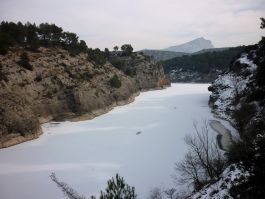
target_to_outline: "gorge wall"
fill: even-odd
[[[47,48],[43,47],[39,48],[37,52],[28,51],[23,47],[12,47],[5,56],[0,54],[0,148],[7,147],[28,140],[36,138],[41,134],[41,124],[52,120],[60,121],[67,119],[79,120],[82,119],[89,119],[109,111],[112,107],[130,102],[142,90],[157,89],[169,85],[164,74],[163,67],[152,59],[146,57],[138,53],[134,53],[129,56],[122,56],[118,53],[112,54],[110,60],[115,60],[115,62],[108,61],[104,64],[98,64],[93,61],[88,59],[87,54],[81,53],[74,55],[63,49],[58,47]],[[22,53],[26,53],[31,67],[27,69],[19,64]],[[113,64],[122,63],[126,70],[125,72]],[[116,85],[110,82],[113,80],[119,83]]]

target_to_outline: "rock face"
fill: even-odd
[[[27,51],[29,59],[29,63],[33,66],[33,70],[26,69],[19,65],[20,56],[26,49],[15,47],[5,55],[0,55],[0,147],[6,147],[31,139],[38,137],[41,132],[40,124],[52,120],[77,119],[89,119],[108,111],[114,106],[118,104],[124,104],[132,101],[134,96],[138,94],[141,90],[161,88],[170,84],[164,76],[163,67],[151,59],[137,53],[129,57],[112,56],[117,59],[123,59],[134,73],[129,75],[118,69],[109,62],[103,65],[98,65],[91,61],[87,61],[87,54],[80,54],[72,56],[65,50],[58,48],[40,48],[38,52],[33,52]],[[115,75],[117,75],[122,85],[118,88],[111,86],[110,79]]]
[[[264,79],[265,73],[265,39],[264,36],[258,44],[248,47],[242,55],[231,64],[230,69],[225,73],[219,76],[209,88],[212,93],[210,97],[209,105],[213,108],[215,114],[222,118],[228,120],[235,126],[239,133],[240,137],[230,148],[228,155],[229,163],[234,163],[242,168],[235,174],[239,177],[238,182],[229,186],[225,190],[219,186],[225,181],[222,178],[214,184],[206,187],[198,193],[192,198],[207,198],[206,192],[212,193],[211,198],[263,198],[265,193],[263,180],[265,176],[264,172],[265,162],[264,164],[265,152],[264,148],[265,144],[265,89],[265,83]],[[225,182],[225,184],[231,184],[235,178],[233,171]],[[213,195],[213,186],[215,190]],[[241,178],[246,174],[245,178]]]
[[[197,52],[204,49],[214,48],[214,47],[210,40],[207,40],[202,37],[198,38],[183,44],[169,47],[162,50],[178,52],[191,53]]]

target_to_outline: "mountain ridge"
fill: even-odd
[[[210,40],[206,40],[205,38],[201,37],[194,39],[185,43],[168,47],[163,49],[164,50],[168,51],[179,52],[192,53],[197,52],[204,49],[214,48],[214,46]]]
[[[145,55],[152,56],[158,61],[163,61],[177,57],[180,57],[184,55],[188,55],[196,53],[203,53],[203,52],[208,50],[209,51],[218,51],[222,49],[223,48],[215,48],[210,40],[207,40],[202,37],[200,37],[195,39],[194,39],[185,43],[173,46],[168,47],[163,49],[146,49],[146,48],[139,51],[139,52],[143,52]]]

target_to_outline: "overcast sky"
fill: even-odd
[[[265,17],[265,0],[41,0],[0,0],[0,19],[7,21],[35,22],[38,24],[42,22],[54,23],[67,31],[78,33],[80,39],[85,40],[88,46],[93,48],[98,47],[102,49],[106,47],[112,49],[114,45],[120,45],[126,43],[130,43],[137,50],[145,48],[154,49],[158,49],[186,42],[199,37],[203,37],[212,41],[215,47],[219,47],[245,45],[256,43],[264,33],[259,29],[260,17]]]

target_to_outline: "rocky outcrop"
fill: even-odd
[[[134,72],[130,76],[107,61],[103,66],[87,60],[87,56],[84,52],[74,56],[67,51],[60,48],[40,48],[38,52],[30,52],[21,47],[17,47],[12,49],[5,55],[0,55],[0,142],[0,148],[10,146],[14,144],[38,137],[41,132],[40,124],[51,120],[80,119],[88,119],[104,113],[108,111],[114,106],[130,102],[141,90],[159,88],[169,85],[165,78],[162,66],[158,64],[153,60],[134,52],[132,56],[122,57],[116,55],[116,59],[122,59],[129,63]],[[32,70],[27,69],[18,64],[23,52],[27,53]],[[122,85],[118,88],[111,86],[110,79],[115,75],[117,75]]]
[[[263,36],[262,39],[258,44],[248,47],[242,55],[237,59],[231,65],[228,71],[217,78],[209,89],[212,92],[209,103],[216,115],[229,121],[235,126],[239,133],[240,138],[229,147],[228,156],[228,164],[232,163],[241,169],[236,172],[239,178],[236,184],[234,182],[235,176],[233,170],[227,177],[226,184],[229,183],[233,186],[228,186],[224,189],[219,186],[225,182],[222,178],[214,184],[209,185],[196,194],[194,198],[208,198],[207,193],[212,194],[210,198],[263,198],[265,193],[265,187],[263,181],[265,176],[264,169],[265,165],[264,161],[265,157],[265,152],[264,148],[265,144],[265,111],[264,107],[265,103],[265,85],[264,81],[265,69],[265,39]],[[223,175],[226,175],[226,170]]]

